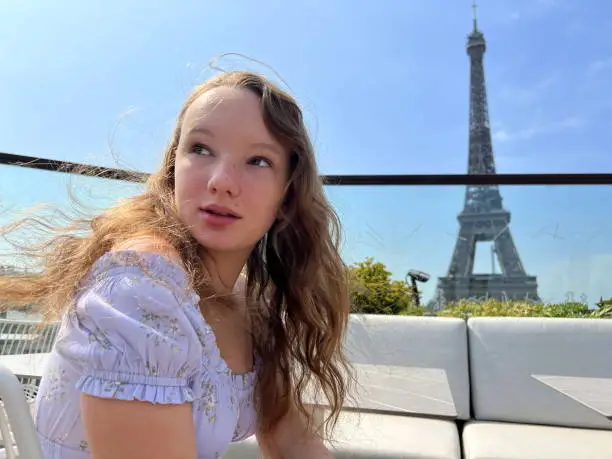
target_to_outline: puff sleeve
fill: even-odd
[[[126,400],[138,400],[162,404],[179,404],[193,401],[192,379],[201,362],[201,345],[187,309],[194,308],[191,295],[186,294],[179,267],[160,255],[149,254],[120,253],[109,257],[113,262],[99,265],[88,287],[81,292],[75,303],[74,317],[80,336],[82,371],[76,387],[83,393],[99,397]]]

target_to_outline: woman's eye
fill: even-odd
[[[206,146],[202,144],[196,144],[191,148],[191,152],[200,155],[207,155],[211,154],[210,149]]]
[[[266,158],[262,157],[256,157],[251,159],[249,163],[258,167],[269,167],[271,166],[271,162]]]

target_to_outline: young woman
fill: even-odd
[[[346,394],[348,367],[341,350],[349,309],[345,267],[339,254],[339,222],[323,192],[312,147],[297,102],[263,77],[243,71],[220,74],[196,88],[186,101],[159,170],[149,177],[143,194],[122,201],[91,220],[75,221],[72,233],[57,227],[58,235],[42,245],[20,248],[31,257],[38,257],[41,270],[0,279],[0,297],[11,305],[37,304],[48,319],[61,316],[62,322],[52,356],[40,386],[35,419],[42,447],[48,459],[212,459],[221,456],[230,443],[255,434],[266,458],[331,458],[306,403],[306,384],[312,384],[324,394],[331,409],[327,425],[333,426]]]

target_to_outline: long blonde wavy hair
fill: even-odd
[[[161,168],[146,179],[144,193],[123,200],[94,217],[81,216],[62,226],[52,217],[33,215],[13,222],[0,230],[3,235],[27,229],[50,234],[39,243],[10,242],[34,269],[8,276],[0,276],[0,298],[13,309],[34,304],[47,321],[59,318],[70,305],[82,280],[94,262],[113,247],[134,237],[145,236],[160,237],[179,253],[195,291],[212,293],[199,256],[198,244],[177,216],[174,198],[174,176],[175,158],[185,111],[204,92],[220,86],[244,88],[259,96],[265,123],[271,134],[290,151],[291,173],[280,217],[253,250],[246,265],[247,299],[252,306],[252,331],[255,350],[261,360],[255,397],[259,415],[260,431],[266,434],[274,429],[293,403],[313,426],[313,416],[304,397],[306,386],[312,384],[316,392],[323,395],[330,409],[321,431],[329,434],[336,422],[348,390],[350,368],[344,356],[342,347],[349,314],[347,271],[339,253],[341,229],[337,215],[326,198],[316,165],[314,153],[300,108],[292,97],[262,76],[248,72],[233,71],[222,73],[195,87],[180,111],[176,126],[164,154]]]

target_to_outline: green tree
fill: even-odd
[[[603,300],[600,296],[600,302],[596,303],[597,309],[591,312],[591,316],[594,318],[612,318],[612,299]]]
[[[351,312],[368,314],[423,315],[423,308],[415,306],[412,287],[402,281],[391,280],[391,273],[383,263],[374,261],[373,257],[368,257],[363,261],[349,266],[351,308]]]

